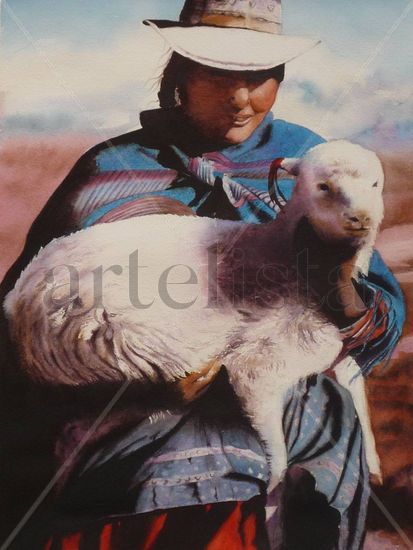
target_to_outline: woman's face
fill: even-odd
[[[237,144],[246,140],[260,124],[275,102],[279,84],[271,75],[271,71],[250,71],[240,72],[219,70],[214,68],[195,64],[189,71],[183,95],[183,108],[197,129],[208,140],[230,144]]]

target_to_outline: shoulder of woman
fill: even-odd
[[[71,201],[71,197],[76,196],[96,178],[107,175],[143,169],[152,168],[158,165],[157,159],[159,150],[147,137],[143,130],[139,129],[104,141],[94,146],[88,150],[79,158],[65,178],[57,188],[50,200],[56,207]]]
[[[309,149],[317,145],[326,141],[324,138],[315,132],[304,126],[279,119],[275,119],[273,122],[273,132],[278,138],[281,144],[287,149],[285,155],[286,156],[300,156],[306,152]]]
[[[145,147],[141,144],[142,138],[142,131],[138,130],[111,139],[96,145],[83,154],[51,196],[33,223],[27,236],[24,249],[15,266],[13,280],[42,246],[44,246],[53,239],[70,233],[79,229],[79,204],[88,198],[100,176],[105,180],[105,173],[111,173],[116,177],[113,173],[135,169],[142,166],[148,155],[144,154]],[[156,151],[152,158],[149,162],[156,162]]]
[[[149,140],[144,130],[138,129],[106,140],[96,145],[84,153],[77,162],[70,173],[75,172],[77,176],[82,172],[85,176],[95,174],[102,170],[131,169],[129,165],[138,162],[140,157],[149,149],[156,150],[156,145]]]

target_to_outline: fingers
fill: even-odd
[[[186,378],[178,382],[178,391],[185,402],[189,402],[193,401],[202,395],[207,389],[209,385],[215,378],[219,372],[222,365],[219,361],[213,360],[205,365],[201,371],[188,375]]]

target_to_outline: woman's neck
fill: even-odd
[[[234,145],[233,143],[227,141],[223,138],[215,137],[209,134],[188,117],[183,109],[177,108],[176,111],[176,120],[177,138],[179,141],[181,147],[189,156],[193,157],[200,156],[204,153],[219,151]]]
[[[156,109],[142,112],[140,116],[142,126],[147,133],[155,139],[163,143],[176,146],[190,157],[196,157],[208,152],[221,151],[245,143],[249,138],[239,143],[235,143],[228,141],[223,137],[214,136],[212,131],[208,132],[190,118],[180,106],[172,109]]]

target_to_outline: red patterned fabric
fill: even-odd
[[[190,507],[185,507],[116,519],[110,521],[89,524],[75,532],[55,535],[48,540],[43,550],[205,550],[269,550],[265,526],[264,504],[261,496],[245,502],[230,502]]]
[[[371,343],[380,338],[385,334],[388,329],[388,309],[382,298],[382,294],[379,290],[375,295],[373,303],[364,315],[353,324],[345,328],[340,330],[343,341],[343,348],[340,358],[347,356],[349,352],[362,346]]]

